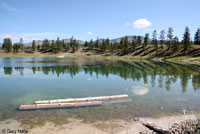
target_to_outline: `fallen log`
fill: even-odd
[[[76,107],[91,106],[96,106],[101,105],[104,103],[101,101],[94,101],[90,102],[83,102],[67,103],[61,103],[45,104],[40,104],[24,105],[20,105],[19,110],[33,110],[42,109],[46,109],[61,108],[65,108]]]
[[[50,100],[43,100],[35,101],[35,104],[48,104],[61,103],[65,103],[80,102],[84,102],[95,101],[99,101],[108,100],[117,99],[128,98],[128,95],[126,94],[124,94],[122,95],[106,96],[95,97],[79,98],[62,99]]]
[[[131,100],[133,99],[125,98],[121,98],[123,99],[113,100],[103,101],[103,104],[107,105],[108,104],[122,103],[125,103],[133,101]]]

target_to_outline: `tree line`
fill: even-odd
[[[165,30],[161,30],[159,34],[159,38],[158,35],[157,30],[154,30],[152,34],[152,38],[151,39],[149,33],[146,33],[143,39],[142,36],[133,36],[133,38],[131,41],[128,39],[128,35],[123,38],[121,38],[120,42],[113,42],[108,39],[110,38],[104,39],[100,42],[98,38],[97,39],[95,42],[91,39],[88,43],[87,40],[84,45],[84,46],[89,48],[90,52],[91,51],[95,49],[99,49],[103,52],[107,51],[105,50],[110,50],[113,54],[114,50],[121,49],[125,54],[130,52],[134,52],[136,49],[136,47],[141,46],[144,51],[146,47],[149,46],[153,46],[157,52],[160,46],[161,51],[164,47],[164,45],[167,46],[168,50],[172,49],[175,53],[182,46],[185,52],[186,51],[187,51],[192,44],[199,45],[200,45],[200,28],[197,30],[194,38],[194,42],[192,42],[190,35],[190,31],[188,27],[185,28],[185,30],[182,41],[179,41],[178,37],[173,35],[173,33],[174,31],[172,27],[170,27],[167,32],[167,34]]]
[[[157,53],[160,47],[161,51],[166,45],[168,50],[173,50],[171,51],[176,52],[182,47],[184,51],[187,51],[192,44],[199,45],[200,45],[200,28],[198,28],[195,34],[194,38],[194,42],[192,42],[190,35],[190,30],[187,26],[183,35],[183,40],[179,41],[178,37],[173,34],[174,31],[172,27],[170,27],[167,32],[165,30],[161,30],[159,33],[159,37],[157,30],[154,30],[152,34],[152,38],[151,39],[149,33],[145,33],[144,38],[141,36],[133,36],[132,40],[130,41],[126,35],[125,37],[120,39],[120,42],[114,42],[109,39],[109,38],[101,40],[97,38],[96,42],[91,39],[90,41],[85,41],[84,46],[86,48],[90,51],[98,50],[99,51],[104,52],[109,50],[112,54],[115,50],[121,50],[125,54],[130,52],[134,52],[138,46],[140,46],[145,50],[147,46],[153,46]],[[32,46],[24,46],[22,37],[19,42],[20,43],[16,43],[12,44],[12,42],[10,38],[5,38],[3,41],[2,49],[6,52],[23,52],[26,48],[26,50],[30,50],[32,52],[40,51],[41,52],[50,52],[54,53],[63,52],[69,52],[67,51],[76,52],[80,47],[80,45],[77,40],[72,37],[69,43],[67,43],[63,40],[60,40],[57,36],[57,40],[53,41],[55,40],[50,41],[46,38],[42,43],[42,45],[38,44],[37,44],[35,40],[32,41]]]
[[[26,51],[27,52],[29,51],[34,52],[38,51],[43,52],[49,52],[56,53],[64,51],[64,52],[68,52],[70,49],[73,52],[77,51],[79,49],[80,45],[77,40],[72,37],[69,43],[67,43],[63,40],[60,40],[60,39],[58,36],[56,41],[52,40],[50,41],[47,39],[43,40],[42,44],[37,44],[35,40],[33,40],[31,46],[25,46],[23,42],[23,38],[20,38],[20,39],[19,43],[16,43],[12,44],[12,42],[10,38],[5,38],[3,41],[2,49],[6,52],[8,53],[13,52],[22,52]]]

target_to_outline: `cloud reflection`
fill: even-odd
[[[136,95],[142,96],[148,93],[149,91],[149,89],[145,87],[139,86],[133,86],[132,88],[132,92]]]
[[[86,79],[89,81],[93,80],[92,79],[91,77]]]

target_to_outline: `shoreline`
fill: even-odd
[[[186,125],[186,129],[188,126],[188,122],[191,126],[192,128],[195,123],[200,123],[199,120],[199,115],[195,114],[188,114],[184,115],[177,115],[161,117],[157,118],[149,117],[140,117],[132,118],[129,120],[124,120],[116,119],[105,121],[106,122],[101,121],[97,121],[94,123],[85,123],[81,121],[83,120],[78,119],[74,119],[70,118],[69,123],[61,125],[55,125],[54,123],[50,122],[46,122],[44,126],[37,126],[33,128],[29,128],[28,126],[21,126],[21,123],[18,121],[13,119],[9,119],[2,121],[0,121],[0,129],[2,133],[3,129],[7,131],[12,130],[28,132],[28,134],[47,133],[47,134],[51,133],[62,134],[64,133],[69,134],[94,134],[92,133],[99,134],[121,134],[132,133],[136,134],[143,133],[141,134],[147,133],[147,134],[159,131],[171,132],[176,130],[183,131],[183,130],[182,126]]]
[[[43,54],[38,52],[39,53],[0,53],[0,58],[36,58],[72,58],[82,58],[95,59],[99,59],[116,60],[133,61],[139,61],[144,60],[148,61],[148,60],[152,61],[169,62],[180,64],[191,64],[200,65],[200,57],[183,56],[175,57],[156,57],[152,58],[143,56],[126,56],[108,55],[102,55],[88,54],[90,55],[79,53],[59,53],[55,54],[47,53]]]

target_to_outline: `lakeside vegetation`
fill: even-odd
[[[96,41],[90,40],[89,42],[85,40],[85,43],[80,45],[78,41],[72,37],[69,42],[65,42],[64,39],[62,40],[58,37],[56,41],[52,40],[45,39],[41,44],[37,44],[34,39],[31,46],[25,46],[22,37],[19,42],[12,44],[12,40],[9,38],[4,38],[3,43],[0,53],[1,51],[0,56],[5,57],[13,57],[17,56],[22,57],[32,57],[30,56],[36,57],[40,56],[49,57],[53,57],[61,53],[75,55],[82,53],[82,57],[85,52],[85,56],[95,55],[110,56],[135,56],[147,58],[149,59],[157,57],[167,57],[187,56],[196,57],[200,56],[200,28],[198,28],[195,34],[194,40],[193,42],[190,36],[190,31],[187,26],[183,35],[183,39],[180,41],[177,36],[173,36],[173,29],[171,26],[166,33],[165,30],[161,30],[158,38],[158,34],[156,30],[153,31],[151,40],[147,32],[144,37],[140,36],[133,36],[132,39],[129,39],[128,36],[121,38],[119,42],[108,39],[110,38],[104,39],[97,39]]]

